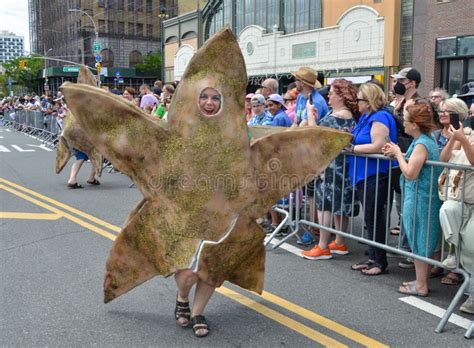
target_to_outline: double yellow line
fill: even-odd
[[[53,214],[36,214],[38,218],[53,220],[63,217],[81,226],[111,240],[115,240],[116,235],[102,228],[104,228],[117,233],[121,231],[120,227],[113,225],[84,212],[7,180],[0,178],[0,188],[8,192],[47,210]],[[322,345],[330,347],[346,347],[348,346],[320,332],[258,302],[242,294],[225,287],[217,288],[217,292],[271,319],[308,338]],[[264,292],[260,298],[314,323],[363,346],[370,347],[388,347],[387,345],[304,308],[268,292]],[[17,218],[22,216],[15,213],[0,213],[0,218]],[[32,219],[35,214],[30,214]]]

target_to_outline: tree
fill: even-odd
[[[137,72],[140,72],[158,76],[161,72],[162,62],[161,57],[161,53],[155,53],[149,52],[144,58],[143,63],[142,63],[135,65]]]
[[[5,69],[5,76],[11,77],[15,85],[23,86],[30,90],[34,91],[38,89],[40,73],[44,65],[43,60],[39,57],[31,56],[33,57],[19,57],[11,60],[3,64],[3,66]]]

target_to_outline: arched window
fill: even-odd
[[[168,37],[165,41],[165,43],[168,43],[166,44],[171,43],[178,42],[178,37],[176,36],[172,36]]]
[[[105,67],[112,67],[114,64],[114,56],[113,52],[109,49],[104,49],[101,51],[102,59],[102,66]]]
[[[181,39],[185,40],[186,39],[196,38],[197,36],[196,32],[194,31],[189,31],[185,33],[181,36]]]
[[[135,50],[129,53],[129,67],[135,67],[135,65],[143,63],[143,57],[141,53],[139,51]]]

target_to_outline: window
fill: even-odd
[[[100,33],[104,33],[105,31],[105,20],[99,20],[98,23],[98,30]]]
[[[105,0],[98,0],[98,7],[105,7]]]
[[[146,11],[150,13],[151,12],[153,11],[153,1],[151,0],[146,0]]]
[[[135,9],[135,0],[128,0],[128,10],[130,11],[134,11]]]
[[[437,39],[436,52],[436,57],[438,58],[445,57],[449,57],[456,56],[456,37],[452,37],[450,38]]]
[[[115,27],[114,23],[115,25],[114,21],[108,21],[108,33],[111,34],[115,34]]]
[[[135,0],[136,6],[136,10],[140,12],[143,11],[143,0]]]
[[[474,36],[467,36],[463,37],[458,37],[457,40],[458,45],[457,48],[457,55],[460,56],[467,56],[474,55]]]
[[[129,22],[128,25],[128,35],[130,36],[134,36],[135,34],[135,30],[134,23]]]
[[[102,66],[107,67],[112,67],[114,63],[114,56],[113,52],[109,49],[104,49],[100,52],[102,56]]]
[[[143,36],[143,24],[139,23],[137,23],[136,26],[136,36],[141,37]]]
[[[107,7],[112,9],[114,8],[115,0],[107,0]]]
[[[117,3],[118,8],[119,10],[123,10],[124,8],[124,4],[125,0],[118,0]]]
[[[149,24],[148,23],[146,27],[147,29],[147,36],[148,38],[152,38],[153,36],[153,25]]]
[[[448,88],[447,90],[449,94],[459,94],[461,89],[463,73],[463,60],[452,60],[450,61],[449,62],[449,69],[448,74],[449,78],[448,83]]]
[[[118,34],[122,36],[125,34],[125,23],[123,22],[118,22]]]
[[[130,52],[129,57],[129,66],[130,68],[135,67],[137,64],[141,64],[143,62],[143,58],[142,54],[138,51],[135,50],[135,51]]]

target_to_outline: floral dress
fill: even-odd
[[[344,161],[344,155],[339,155],[327,168],[324,173],[317,178],[316,183],[316,205],[318,210],[323,211],[333,211],[335,215],[345,216],[358,215],[359,211],[359,204],[353,204],[353,192],[349,176],[349,165],[348,161]],[[351,133],[356,123],[354,119],[343,119],[338,117],[333,114],[329,114],[320,121],[319,126],[327,127],[344,131]]]

